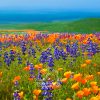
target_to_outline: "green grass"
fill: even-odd
[[[4,29],[8,30],[13,29],[19,30],[28,29],[32,29],[40,31],[44,31],[55,32],[74,32],[78,33],[76,32],[87,33],[96,32],[100,32],[100,18],[91,18],[87,19],[83,19],[74,21],[70,21],[66,22],[67,21],[63,22],[53,22],[43,23],[45,22],[41,23],[43,22],[39,23],[28,23],[20,24],[22,23],[18,24],[0,24],[0,30],[6,30]]]
[[[40,46],[41,51],[38,51],[35,47],[35,45],[33,45],[36,51],[36,57],[38,58],[33,58],[33,55],[29,56],[27,52],[26,55],[22,55],[22,53],[20,53],[20,54],[22,58],[22,64],[20,65],[18,64],[17,59],[17,55],[16,55],[14,63],[13,61],[9,67],[9,71],[4,61],[3,57],[0,58],[1,63],[2,61],[2,66],[0,66],[0,71],[4,72],[3,73],[3,75],[1,79],[0,80],[2,80],[2,82],[0,82],[0,100],[13,100],[13,95],[14,89],[15,91],[14,85],[12,81],[13,80],[15,76],[19,75],[21,76],[21,80],[19,82],[20,86],[19,90],[24,92],[24,99],[21,100],[33,100],[32,98],[33,96],[32,91],[35,89],[40,89],[40,85],[39,87],[37,80],[35,79],[31,82],[28,81],[29,73],[29,72],[23,70],[23,69],[26,65],[26,61],[28,60],[35,65],[40,63],[39,60],[40,55],[42,51],[49,47],[51,47],[52,49],[51,48],[52,52],[54,50],[50,44],[49,45],[45,44],[42,46]],[[71,71],[75,73],[75,74],[80,73],[82,73],[84,75],[93,74],[94,76],[94,80],[92,81],[97,81],[97,82],[100,87],[100,82],[99,77],[96,73],[98,72],[96,71],[100,71],[100,60],[99,62],[100,57],[100,53],[98,53],[91,59],[92,61],[92,63],[85,68],[83,68],[83,69],[79,66],[84,63],[84,62],[87,58],[87,56],[85,57],[80,56],[76,58],[76,62],[73,63],[73,67],[70,66],[70,61],[71,61],[74,59],[71,57],[69,55],[65,61],[61,59],[57,60],[54,60],[54,65],[55,63],[54,70],[52,72],[48,70],[47,74],[42,77],[46,79],[49,75],[52,79],[52,80],[57,81],[58,77],[60,79],[64,78],[63,74],[67,71]],[[76,92],[77,91],[72,90],[71,87],[75,82],[76,81],[72,81],[71,77],[70,79],[68,79],[67,83],[62,84],[60,89],[53,90],[53,100],[67,100],[65,99],[69,97],[74,99],[72,100],[88,100],[91,98],[89,97],[95,96],[95,94],[91,94],[90,96],[79,99],[75,96]],[[89,82],[84,85],[83,86],[80,82],[80,90],[86,87],[90,87]],[[5,50],[6,51],[8,51],[13,47],[11,46],[8,48],[3,48],[1,52],[0,53],[3,54]],[[63,71],[61,72],[57,72],[57,68],[59,68],[59,67],[63,68]],[[20,47],[17,47],[16,50],[17,53],[21,52],[21,51]],[[48,69],[47,64],[44,64],[43,67],[44,68]],[[44,97],[40,95],[39,98],[39,100],[43,100],[42,97]],[[94,62],[95,63],[97,64],[97,67],[93,67]],[[27,49],[29,46],[29,44],[27,44]],[[37,70],[36,70],[33,72],[37,73]],[[65,46],[62,48],[65,49]],[[34,74],[36,75],[38,74]]]

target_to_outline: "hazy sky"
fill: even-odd
[[[4,10],[15,11],[13,10],[17,11],[16,10],[20,11],[18,10],[23,11],[27,11],[42,10],[40,9],[44,10],[42,9],[48,10],[52,10],[50,11],[54,10],[58,11],[59,10],[69,10],[84,11],[100,11],[100,0],[0,0],[0,11]]]

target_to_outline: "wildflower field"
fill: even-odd
[[[7,33],[0,34],[0,100],[100,100],[100,33],[88,34],[84,34],[78,33],[80,34],[68,33],[54,33],[48,34],[40,32],[29,30],[31,31],[23,32],[17,35],[18,31],[14,34],[5,34]]]

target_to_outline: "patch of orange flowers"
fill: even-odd
[[[0,78],[1,78],[3,73],[1,71],[0,74]]]
[[[71,71],[68,71],[64,73],[64,75],[66,78],[70,78],[70,77],[72,73]]]
[[[33,89],[33,94],[37,96],[39,96],[41,92],[41,90],[39,89],[35,89],[34,91]]]
[[[13,82],[18,81],[22,78],[20,76],[16,76],[15,78],[14,76]]]

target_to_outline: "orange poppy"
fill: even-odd
[[[35,65],[34,68],[37,69],[37,70],[42,68],[43,66],[43,64],[37,64],[39,65]]]
[[[86,59],[88,60],[85,60],[86,65],[87,64],[91,64],[92,61],[90,59]]]
[[[85,79],[81,79],[81,83],[84,84],[88,83],[87,82],[87,80]]]
[[[72,72],[70,71],[66,72],[65,71],[64,75],[67,79],[68,78],[71,76]]]
[[[87,81],[88,80],[93,80],[94,79],[94,75],[89,75],[85,77]]]
[[[54,81],[50,87],[52,87],[52,89],[59,89],[60,87],[60,85],[57,85],[56,81],[55,83]]]
[[[38,65],[39,67],[40,70],[43,66],[43,65],[42,63]]]
[[[20,76],[16,76],[15,78],[14,76],[13,83],[20,80],[21,79]]]
[[[26,68],[25,66],[23,70],[28,71],[30,70],[30,67],[28,65]]]
[[[75,74],[73,78],[73,80],[78,81],[76,82],[81,82],[82,78],[82,74],[78,73],[80,74]]]
[[[79,82],[75,83],[71,86],[72,89],[77,90],[79,89]]]
[[[96,94],[97,94],[99,90],[98,86],[93,86],[92,88],[92,92]]]
[[[87,41],[85,40],[84,39],[83,44],[87,44]]]
[[[0,76],[1,78],[3,73],[1,72],[0,72]]]
[[[68,79],[66,78],[65,78],[61,79],[62,84],[63,83],[66,83]]]
[[[85,64],[81,64],[81,67],[84,68],[88,65],[84,63]]]
[[[39,66],[37,65],[34,66],[35,69],[39,69]]]
[[[90,88],[84,88],[82,91],[84,92],[84,96],[87,96],[91,94]]]
[[[46,74],[47,73],[47,69],[41,69],[40,72],[42,74]]]
[[[20,76],[16,76],[14,79],[14,80],[18,81],[22,78]]]
[[[97,82],[93,81],[91,82],[90,83],[91,87],[98,85],[97,84]]]
[[[84,92],[80,90],[80,91],[77,92],[76,95],[78,98],[82,99],[83,95],[84,97]]]
[[[41,91],[40,89],[35,89],[34,91],[33,89],[33,94],[37,96],[40,95]]]

